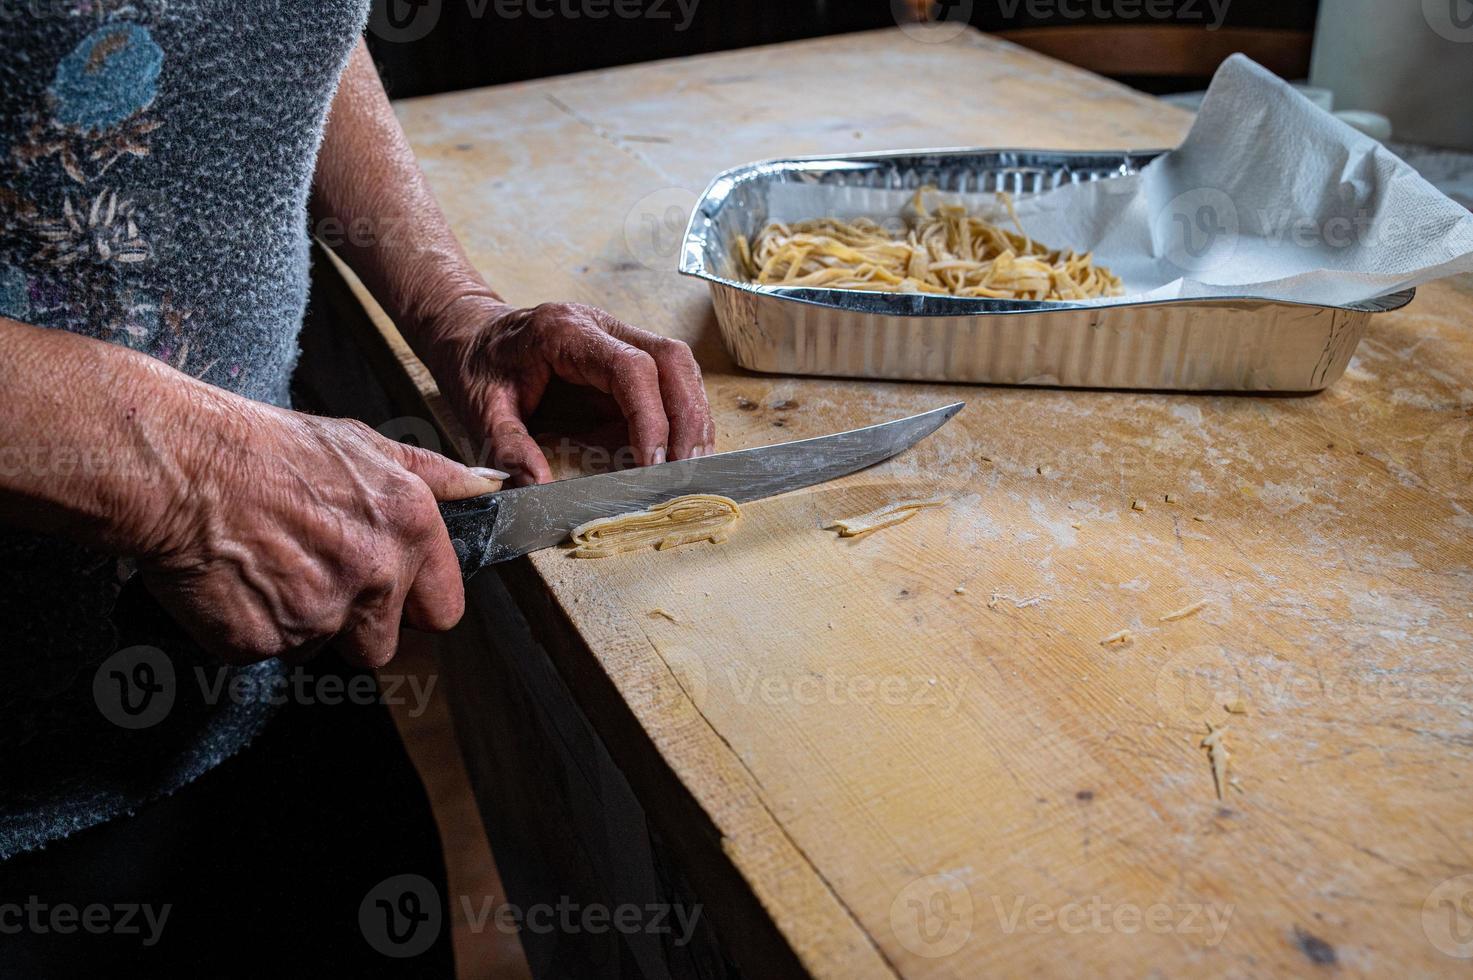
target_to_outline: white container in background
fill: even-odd
[[[1337,110],[1370,110],[1390,118],[1396,139],[1473,151],[1473,0],[1321,0],[1313,48],[1310,83],[1334,91]]]

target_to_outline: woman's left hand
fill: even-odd
[[[627,325],[600,309],[576,303],[548,303],[522,310],[486,297],[472,296],[455,301],[441,314],[430,334],[430,368],[447,397],[474,434],[477,426],[490,438],[494,465],[513,474],[518,483],[542,483],[553,478],[547,461],[523,420],[537,408],[553,378],[593,388],[613,397],[626,421],[637,464],[648,465],[713,453],[715,431],[699,368],[688,345]]]

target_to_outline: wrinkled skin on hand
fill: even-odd
[[[458,499],[496,490],[500,483],[437,454],[391,441],[360,422],[317,417],[237,400],[203,435],[209,444],[193,454],[204,466],[181,460],[188,492],[152,536],[156,543],[139,561],[146,586],[200,644],[227,662],[247,663],[275,656],[306,658],[330,641],[350,663],[380,668],[396,651],[400,624],[430,630],[450,629],[462,615],[465,595],[456,559],[436,499]]]
[[[611,397],[625,420],[636,464],[647,465],[713,453],[716,435],[699,368],[687,344],[635,328],[594,307],[572,303],[549,303],[522,310],[485,297],[470,296],[449,306],[435,328],[430,366],[444,392],[473,434],[481,431],[490,439],[492,465],[512,473],[519,483],[541,483],[553,478],[545,456],[528,431],[525,420],[540,405],[553,379],[590,387]]]

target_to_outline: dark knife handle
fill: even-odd
[[[498,494],[494,493],[464,500],[439,503],[440,512],[446,526],[464,578],[468,579],[476,572],[488,565],[514,557],[512,553],[496,544],[495,531],[500,502]]]

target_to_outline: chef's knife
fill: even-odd
[[[507,560],[565,541],[572,529],[591,520],[638,511],[683,494],[718,494],[745,503],[831,480],[880,462],[908,448],[944,424],[964,406],[956,403],[924,413],[849,431],[797,441],[501,491],[461,501],[441,503],[440,507],[465,578],[489,564]]]

